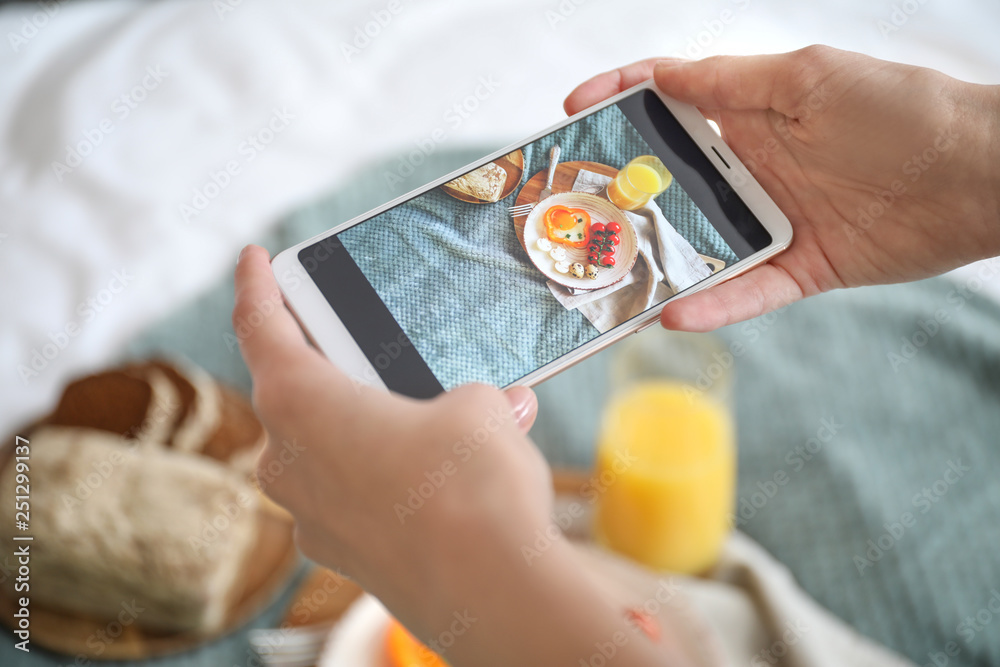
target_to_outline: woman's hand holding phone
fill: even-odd
[[[309,557],[355,578],[423,639],[432,640],[463,612],[476,619],[445,655],[452,664],[574,664],[592,648],[594,637],[611,636],[622,617],[589,582],[566,542],[548,531],[552,507],[548,465],[525,434],[535,415],[531,390],[515,389],[505,394],[484,386],[464,386],[431,400],[417,401],[358,386],[307,343],[293,316],[284,308],[273,309],[240,344],[253,378],[255,405],[270,435],[259,469],[277,459],[283,470],[263,489],[296,516],[298,543]],[[918,279],[1000,252],[1000,128],[1000,90],[958,82],[935,72],[813,46],[791,54],[664,64],[652,59],[595,77],[572,92],[565,104],[571,114],[652,76],[667,94],[700,107],[724,129],[726,139],[792,221],[796,237],[788,252],[730,282],[670,303],[661,317],[666,327],[703,331],[758,315],[809,295],[840,287]],[[281,299],[264,250],[252,247],[243,252],[237,269],[235,318],[248,321],[261,304]],[[647,642],[633,641],[622,647],[621,664],[662,664],[664,655]],[[545,552],[529,566],[521,555],[521,546],[536,544],[538,534],[551,536]],[[290,463],[280,459],[285,442],[302,449]]]
[[[524,434],[534,421],[535,399],[529,388],[515,388],[505,392],[483,385],[465,385],[431,400],[410,399],[357,384],[308,343],[290,311],[272,306],[282,301],[265,249],[248,245],[237,264],[234,322],[261,322],[240,340],[241,351],[253,378],[253,403],[268,432],[268,443],[257,464],[263,489],[296,518],[296,542],[307,557],[354,578],[424,641],[433,641],[444,633],[452,633],[444,654],[453,665],[572,664],[593,650],[591,637],[611,636],[625,622],[620,610],[605,602],[567,542],[549,528],[553,507],[550,470],[540,452]],[[636,664],[653,664],[654,649],[648,641],[634,641],[620,650]],[[526,561],[521,547],[541,550],[537,557]]]
[[[1000,86],[981,86],[959,81],[933,70],[888,62],[819,45],[788,54],[741,57],[722,56],[693,61],[649,59],[596,76],[573,90],[564,103],[570,115],[651,77],[665,94],[694,105],[719,124],[726,141],[791,221],[795,237],[788,251],[726,283],[667,304],[661,319],[666,328],[705,331],[760,315],[806,297],[837,288],[909,281],[929,277],[980,259],[1000,254]]]

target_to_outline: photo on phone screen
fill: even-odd
[[[413,396],[431,396],[465,383],[478,382],[504,387],[654,308],[720,270],[768,246],[772,238],[655,93],[643,89],[478,168],[303,249],[297,254],[300,262],[389,389]],[[554,145],[560,147],[552,194],[539,202]]]

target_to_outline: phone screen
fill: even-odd
[[[720,270],[770,245],[770,235],[658,97],[645,89],[527,144],[509,154],[299,251],[300,262],[389,389],[412,397],[429,397],[470,381],[504,387],[598,337],[623,325]],[[539,201],[549,167],[551,147],[560,149],[552,195]],[[535,204],[527,214],[511,215],[509,206]]]

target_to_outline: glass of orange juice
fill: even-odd
[[[627,211],[634,210],[646,205],[652,198],[660,194],[669,187],[673,179],[672,175],[659,158],[651,155],[644,155],[635,158],[622,168],[607,186],[607,198],[619,208]]]
[[[733,378],[732,355],[718,339],[704,334],[686,334],[653,329],[620,345],[612,362],[612,397],[604,412],[599,434],[595,478],[601,481],[594,519],[595,539],[605,546],[653,568],[688,574],[706,572],[716,561],[730,529],[735,492],[736,448],[730,393]]]

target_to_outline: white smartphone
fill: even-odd
[[[278,254],[271,264],[287,303],[314,344],[355,380],[421,399],[471,381],[501,386],[536,384],[628,335],[656,323],[664,303],[729,279],[781,252],[792,242],[792,225],[696,108],[673,100],[646,82],[534,135]]]

